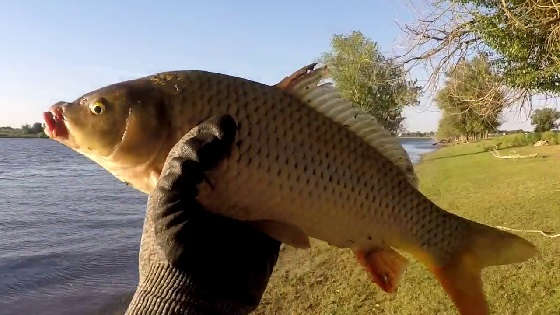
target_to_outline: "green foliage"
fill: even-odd
[[[533,132],[535,133],[530,133],[526,134],[526,136],[528,139],[528,143],[531,145],[542,139],[542,134],[538,132]]]
[[[528,136],[527,134],[520,133],[518,134],[513,134],[504,136],[494,140],[496,143],[500,143],[499,148],[503,148],[520,147],[531,145],[535,143],[537,141],[535,137]]]
[[[499,1],[460,0],[474,17],[471,23],[471,31],[477,34],[484,42],[488,46],[498,54],[495,63],[499,68],[507,84],[513,87],[539,92],[560,92],[560,43],[557,13],[560,9],[560,5],[551,0],[531,1],[508,0]]]
[[[0,137],[15,137],[19,138],[23,137],[27,138],[42,137],[47,137],[43,131],[43,124],[37,122],[32,125],[26,124],[19,128],[13,128],[8,126],[0,127]]]
[[[483,56],[479,56],[470,61],[465,61],[461,63],[450,73],[446,75],[445,87],[438,92],[435,99],[438,106],[443,112],[443,116],[439,123],[438,136],[442,138],[477,135],[493,131],[500,125],[499,116],[505,105],[503,93],[500,88],[496,76],[492,71],[487,58]]]
[[[543,133],[541,139],[544,140],[548,141],[550,145],[555,145],[560,143],[560,138],[558,133],[551,131],[547,131]]]
[[[559,126],[556,122],[560,117],[560,113],[556,109],[550,108],[545,108],[541,109],[538,109],[534,111],[531,117],[531,121],[532,125],[535,125],[535,132],[542,132],[557,128]]]
[[[21,127],[21,130],[26,134],[34,134],[41,133],[43,130],[43,126],[41,123],[37,122],[36,122],[32,125],[26,124]]]
[[[329,67],[329,73],[344,97],[359,105],[361,109],[372,114],[388,130],[394,134],[400,130],[403,120],[402,111],[405,106],[417,105],[420,90],[415,81],[408,80],[405,71],[402,66],[383,56],[379,50],[377,44],[364,36],[361,32],[354,31],[349,35],[338,34],[333,36],[331,43],[332,51],[323,54],[321,61]]]
[[[31,133],[31,126],[28,124],[24,124],[26,125],[22,125],[21,130],[24,132],[22,133],[29,134]]]
[[[32,132],[30,133],[39,133],[43,131],[43,124],[38,122],[35,122],[32,126],[30,131]]]
[[[550,131],[542,133],[534,132],[536,133],[517,133],[493,138],[483,143],[481,148],[487,150],[492,149],[497,147],[500,149],[519,147],[531,146],[540,140],[546,140],[551,145],[555,145],[560,144],[560,134],[556,132]]]
[[[456,137],[461,135],[464,133],[457,127],[459,124],[459,116],[450,114],[444,112],[444,114],[440,120],[438,124],[437,135],[438,139],[446,139]]]
[[[431,68],[430,82],[437,84],[441,73],[452,68],[466,57],[482,53],[489,55],[491,62],[505,85],[514,88],[515,93],[510,93],[511,103],[526,103],[532,94],[547,93],[555,94],[560,92],[560,3],[556,0],[429,0],[429,10],[417,19],[416,24],[405,26],[404,31],[408,34],[411,43],[405,52],[403,62],[413,64],[420,61]]]

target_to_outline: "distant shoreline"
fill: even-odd
[[[399,139],[434,139],[434,137],[426,136],[398,136]]]
[[[0,138],[39,138],[48,139],[49,137],[45,135],[25,134],[27,135],[12,135],[0,134]],[[402,139],[434,139],[433,137],[425,136],[400,136],[397,138]]]
[[[49,137],[45,135],[0,135],[0,138],[9,138],[26,139],[49,139]]]
[[[45,135],[4,135],[0,134],[0,138],[39,138],[48,139],[49,137]],[[429,137],[411,136],[405,136],[403,137],[397,137],[400,139],[433,139],[433,137]]]

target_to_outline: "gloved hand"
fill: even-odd
[[[208,212],[197,201],[197,185],[205,179],[204,172],[216,166],[229,152],[236,133],[236,124],[230,116],[224,116],[209,119],[191,130],[170,151],[156,188],[149,197],[140,250],[140,281],[126,314],[244,314],[254,310],[260,301],[277,258],[280,243],[245,223]]]

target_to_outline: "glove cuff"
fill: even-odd
[[[149,271],[137,288],[125,314],[218,314],[247,314],[255,307],[249,307],[228,301],[220,301],[215,299],[208,299],[209,294],[205,294],[201,288],[195,283],[191,277],[168,264],[159,263],[151,266]]]

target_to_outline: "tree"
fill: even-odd
[[[417,104],[420,90],[415,81],[408,80],[404,68],[381,54],[376,43],[365,37],[361,32],[355,31],[348,35],[339,34],[333,36],[331,43],[332,51],[323,54],[321,61],[329,67],[329,73],[343,96],[359,106],[363,110],[373,115],[388,130],[394,134],[400,130],[403,120],[402,111],[404,107]]]
[[[443,115],[438,124],[437,137],[439,139],[444,139],[457,138],[464,134],[458,127],[459,125],[458,119],[459,121],[459,116],[448,112],[444,110]]]
[[[28,134],[34,134],[39,133],[43,131],[43,126],[41,123],[37,122],[36,121],[33,125],[29,125],[29,124],[22,125],[21,130],[22,128],[23,133]]]
[[[39,133],[43,131],[43,124],[39,122],[35,122],[32,126],[30,131],[32,132],[30,133]]]
[[[28,134],[31,133],[31,126],[28,124],[23,124],[21,128],[24,134]]]
[[[452,70],[462,59],[482,52],[491,57],[492,65],[497,69],[503,84],[515,89],[509,97],[511,103],[528,101],[533,93],[550,93],[555,94],[560,92],[560,13],[560,2],[551,0],[432,0],[428,6],[429,13],[419,18],[415,24],[403,26],[410,39],[408,50],[403,54],[403,62],[410,65],[420,63],[434,66],[430,69],[432,83],[437,83],[439,74]]]
[[[551,108],[544,108],[535,110],[531,116],[531,124],[535,126],[535,132],[543,132],[551,130],[556,128],[559,126],[556,122],[560,117],[560,112],[555,109]]]
[[[454,70],[446,75],[445,87],[438,92],[435,99],[438,106],[443,112],[443,116],[439,124],[438,137],[445,138],[463,136],[467,139],[485,137],[487,133],[496,130],[500,123],[499,116],[504,107],[504,95],[497,76],[492,70],[486,56],[478,56],[469,61],[464,61],[458,64]]]

